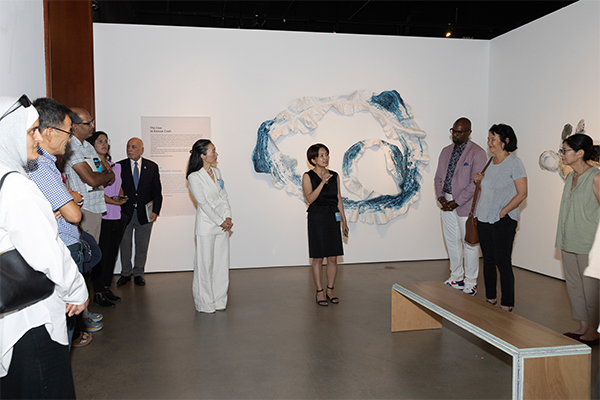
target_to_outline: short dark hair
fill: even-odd
[[[209,139],[198,139],[194,144],[190,152],[190,156],[187,169],[186,178],[188,178],[190,174],[199,170],[203,167],[203,161],[201,155],[207,155],[208,145],[212,143]]]
[[[329,150],[326,145],[325,145],[321,143],[317,143],[310,146],[307,151],[307,159],[310,164],[314,166],[317,165],[312,161],[318,157],[319,150],[322,148],[326,150],[328,155],[329,154]]]
[[[599,161],[600,157],[600,146],[593,144],[592,138],[585,134],[578,133],[570,136],[562,142],[565,143],[572,149],[576,152],[580,150],[584,150],[584,161]]]
[[[515,151],[517,148],[517,138],[514,131],[512,127],[508,125],[500,123],[501,124],[493,124],[489,131],[499,136],[501,141],[505,144],[504,148],[508,153]]]
[[[39,115],[39,131],[42,132],[49,127],[56,127],[64,122],[65,118],[71,111],[69,108],[59,103],[52,99],[43,97],[36,99],[33,103],[33,105],[36,109]]]
[[[87,141],[94,146],[96,141],[99,137],[99,136],[104,135],[108,140],[108,135],[106,132],[102,131],[95,131],[91,137],[85,140],[87,140]],[[113,160],[109,152],[110,150],[110,145],[109,145],[107,154],[106,154],[105,158],[109,161]]]

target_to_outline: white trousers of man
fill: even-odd
[[[454,211],[441,211],[442,224],[444,237],[449,256],[450,262],[451,280],[456,282],[464,280],[465,287],[476,285],[479,271],[479,245],[471,245],[464,242],[466,221],[468,217],[461,217]],[[451,201],[452,195],[444,192],[446,200]]]
[[[213,313],[217,310],[225,310],[227,303],[227,294],[229,282],[229,231],[222,234],[202,236],[195,235],[196,243],[196,249],[194,265],[193,288],[193,294],[196,310],[200,312]]]

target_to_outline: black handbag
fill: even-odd
[[[16,249],[14,249],[0,254],[0,314],[21,309],[49,297],[54,291],[55,284],[43,273],[35,270],[31,267]],[[2,177],[0,181],[0,190],[6,177],[11,173],[17,171],[11,171]]]

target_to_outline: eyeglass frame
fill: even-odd
[[[71,137],[75,134],[71,131],[66,131],[62,129],[56,127],[50,126],[48,126],[48,128],[63,132],[63,133],[67,133],[71,139]]]
[[[561,148],[563,147],[559,148],[558,153],[559,155],[563,155],[567,153],[565,152],[571,151],[575,152],[575,150],[571,148]]]
[[[458,130],[454,130],[453,128],[450,128],[449,131],[452,135],[453,134],[455,133],[460,135],[467,132],[469,132],[472,130],[466,130],[462,131]]]
[[[23,94],[15,103],[11,105],[7,111],[0,117],[0,121],[1,121],[6,117],[18,109],[22,106],[25,108],[32,106],[32,102],[31,101],[26,94]]]
[[[95,127],[95,119],[92,119],[92,120],[88,122],[74,123],[72,124],[83,124],[89,126],[91,126],[93,124]]]

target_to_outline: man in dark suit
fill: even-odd
[[[162,205],[161,185],[158,165],[150,160],[141,157],[144,150],[142,139],[132,137],[127,144],[127,159],[119,161],[121,168],[122,187],[124,194],[129,200],[122,206],[122,211],[129,219],[120,247],[122,268],[121,276],[117,282],[117,286],[123,286],[130,281],[133,273],[135,285],[144,286],[145,282],[143,277],[149,243],[152,227],[158,216]],[[134,264],[132,269],[132,243],[135,230],[135,250]]]

